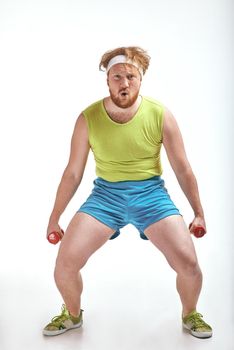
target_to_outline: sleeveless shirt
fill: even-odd
[[[134,180],[142,180],[161,175],[162,169],[160,157],[160,153],[162,142],[163,114],[164,108],[162,104],[157,101],[147,97],[142,97],[141,103],[136,113],[131,120],[123,124],[113,121],[107,113],[104,106],[104,101],[100,100],[94,103],[84,110],[83,114],[87,122],[90,146],[93,153],[96,164],[96,175],[108,181],[112,182]]]

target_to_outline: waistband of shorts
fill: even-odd
[[[162,176],[155,176],[150,178],[141,180],[132,180],[122,181],[112,182],[102,179],[104,178],[98,177],[94,180],[94,184],[99,185],[99,184],[111,188],[125,188],[129,186],[139,187],[151,185],[159,184],[163,181],[161,177]]]

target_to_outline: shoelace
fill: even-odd
[[[197,313],[192,315],[186,320],[189,322],[191,322],[194,328],[200,328],[205,326],[209,326],[202,320],[203,315],[199,313]]]
[[[62,311],[61,315],[56,316],[52,318],[51,323],[54,326],[58,327],[62,324],[60,323],[66,320],[69,319],[69,315],[66,314],[66,310],[64,306],[62,307]]]

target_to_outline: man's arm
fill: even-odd
[[[71,141],[71,147],[69,160],[67,165],[64,171],[60,184],[59,184],[53,209],[50,217],[47,231],[47,235],[51,232],[60,230],[58,223],[61,216],[68,204],[75,193],[82,179],[87,160],[90,147],[88,139],[88,130],[85,118],[82,113],[78,118],[75,125]]]
[[[197,182],[191,167],[187,158],[182,137],[179,128],[175,119],[172,114],[169,110],[165,109],[164,117],[163,136],[163,143],[170,163],[180,185],[180,186],[188,200],[194,212],[194,219],[191,228],[191,232],[194,226],[202,226],[206,229],[203,209],[200,200]]]

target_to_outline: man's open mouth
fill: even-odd
[[[121,94],[120,95],[124,97],[128,95],[128,92],[124,91],[123,91],[119,93]]]

